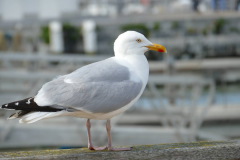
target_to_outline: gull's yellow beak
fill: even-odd
[[[154,50],[155,51],[167,53],[167,51],[165,47],[161,45],[153,43],[153,45],[151,46],[144,46],[146,47],[150,50]]]

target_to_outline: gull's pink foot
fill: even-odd
[[[96,150],[97,151],[104,150],[108,147],[105,146],[101,147],[97,147],[89,146],[88,148],[91,150]]]
[[[130,151],[132,149],[130,148],[115,148],[111,147],[107,149],[110,151]]]

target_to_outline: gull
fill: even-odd
[[[139,98],[142,94],[148,81],[149,71],[149,65],[144,53],[149,50],[152,50],[160,52],[167,52],[164,46],[150,42],[144,35],[134,31],[128,31],[119,35],[114,44],[114,50],[115,56],[107,59],[84,66],[69,74],[65,75],[59,76],[51,81],[44,84],[36,96],[2,105],[2,109],[19,110],[19,111],[10,116],[9,119],[20,118],[19,123],[32,123],[43,119],[56,117],[59,116],[69,116],[87,119],[86,125],[88,137],[88,148],[91,150],[103,150],[107,148],[110,151],[123,151],[130,150],[130,148],[114,148],[112,145],[110,119],[129,109]],[[90,129],[91,128],[90,119],[102,120],[106,120],[106,127],[108,138],[108,147],[96,147],[92,145]]]

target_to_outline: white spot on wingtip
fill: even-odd
[[[29,100],[25,103],[27,104],[30,104],[31,102],[29,101],[33,98],[27,99]]]
[[[19,105],[18,101],[16,104],[15,102],[15,105]]]

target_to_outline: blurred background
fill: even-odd
[[[240,0],[0,0],[0,104],[15,101],[35,95],[44,83],[59,75],[67,74],[85,65],[113,56],[113,44],[118,35],[127,30],[134,30],[142,33],[152,42],[165,46],[169,54],[161,54],[157,52],[148,51],[146,55],[149,61],[150,69],[149,82],[143,94],[137,103],[130,109],[124,113],[112,119],[112,136],[114,145],[127,145],[184,142],[208,140],[227,140],[240,138]],[[0,151],[27,150],[54,148],[87,147],[86,119],[62,117],[44,120],[31,124],[19,124],[17,120],[6,120],[14,111],[0,110]],[[98,121],[92,120],[92,138],[94,145],[107,145],[107,136],[105,128],[105,121]]]

